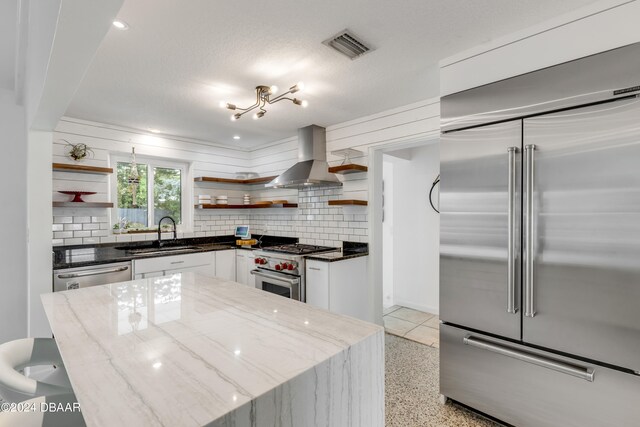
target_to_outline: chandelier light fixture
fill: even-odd
[[[132,146],[130,169],[129,175],[127,176],[127,181],[131,188],[132,198],[132,207],[137,209],[137,190],[140,182],[140,178],[136,161],[135,152],[135,148],[136,147]]]
[[[231,116],[231,120],[234,121],[239,119],[245,114],[256,109],[259,110],[253,114],[253,119],[258,119],[263,117],[267,111],[265,108],[267,104],[272,104],[284,100],[289,100],[294,104],[303,107],[307,107],[308,101],[286,96],[304,90],[304,85],[302,82],[298,82],[295,86],[290,87],[288,91],[273,98],[270,97],[274,95],[278,88],[275,86],[270,86],[260,85],[255,88],[256,94],[256,103],[246,108],[241,108],[233,104],[222,101],[219,106],[231,110],[238,111]]]

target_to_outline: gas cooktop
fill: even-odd
[[[338,248],[304,244],[297,243],[293,244],[288,244],[268,247],[263,249],[263,251],[298,255],[304,255],[323,252],[329,252],[338,250]]]

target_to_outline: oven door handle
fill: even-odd
[[[282,282],[287,283],[292,286],[298,285],[300,280],[299,278],[293,279],[291,279],[274,274],[269,274],[262,271],[255,269],[257,270],[252,270],[249,272],[253,275],[270,279]]]

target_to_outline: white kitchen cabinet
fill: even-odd
[[[306,260],[306,302],[313,306],[329,310],[329,263],[315,260]]]
[[[367,277],[367,269],[368,255],[355,258],[331,262],[312,260],[306,260],[306,302],[317,307],[328,309],[332,312],[351,316],[362,320],[374,322],[373,301],[369,301],[366,297],[370,294],[369,285]]]
[[[251,274],[251,270],[255,269],[255,255],[254,251],[246,249],[236,249],[236,280],[237,282],[248,286],[255,287],[255,277]]]
[[[215,252],[200,252],[200,253],[139,259],[133,260],[134,279],[138,279],[163,276],[169,274],[191,271],[210,277],[215,277],[216,273],[216,257]]]
[[[216,277],[232,281],[236,281],[236,249],[228,249],[230,250],[215,251],[215,273]]]

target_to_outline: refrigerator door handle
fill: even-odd
[[[516,223],[516,155],[519,147],[508,147],[508,229],[507,258],[507,312],[515,314],[519,310],[516,306],[516,264],[515,241],[516,235],[515,231]]]
[[[463,339],[464,344],[481,349],[489,351],[528,363],[537,365],[549,369],[569,375],[577,377],[590,382],[594,382],[594,369],[582,367],[554,359],[542,356],[529,352],[496,343],[481,338],[468,336]]]
[[[534,276],[533,272],[534,262],[534,258],[533,254],[534,246],[533,242],[534,236],[533,208],[534,178],[534,153],[536,146],[532,144],[525,146],[525,213],[524,217],[525,225],[525,240],[524,263],[524,306],[525,316],[530,317],[535,317],[534,294]]]

